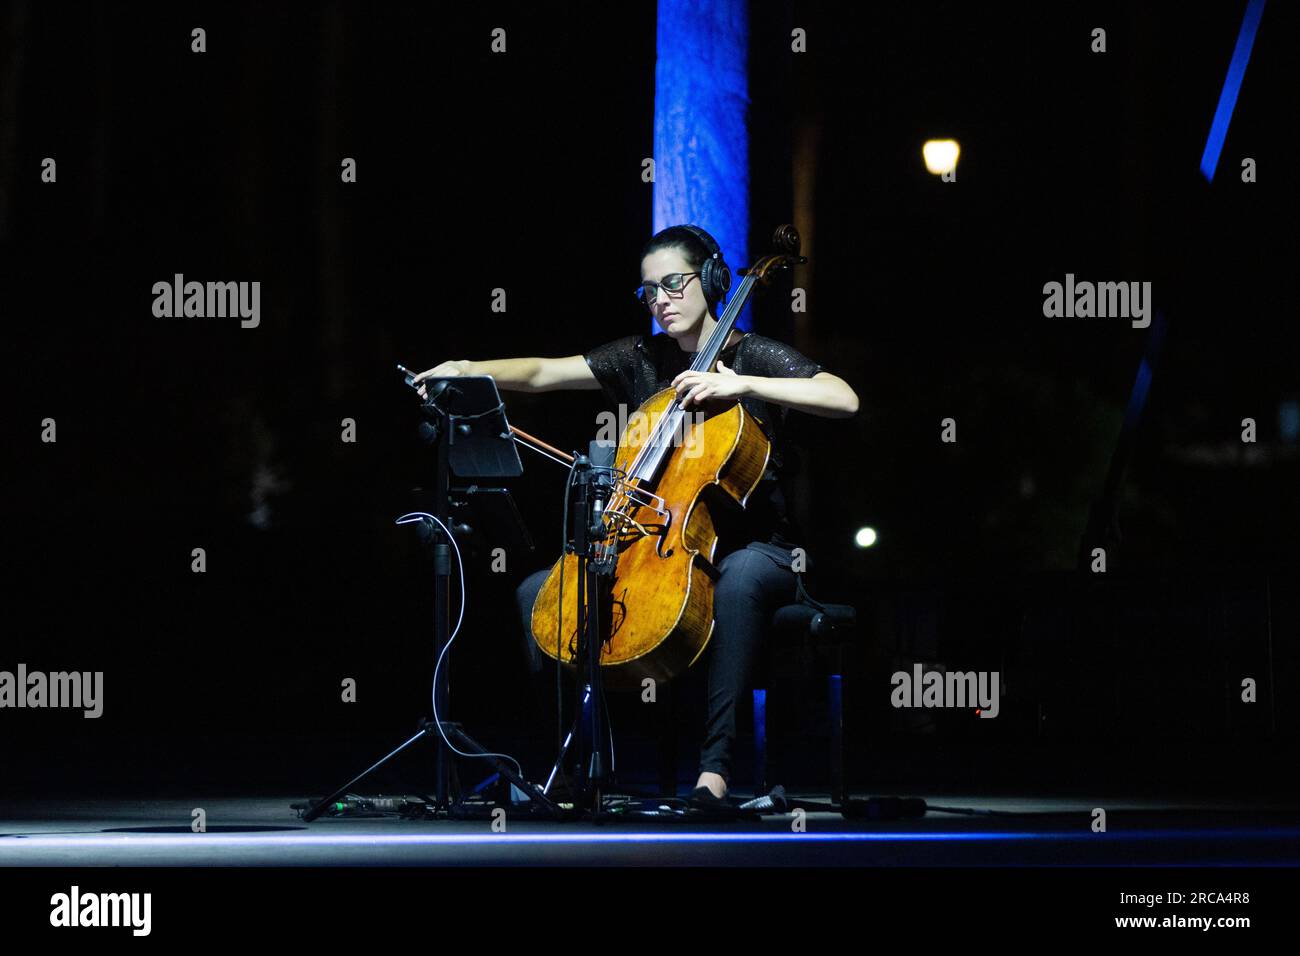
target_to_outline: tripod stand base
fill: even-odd
[[[442,734],[465,754],[481,757],[489,762],[499,774],[513,784],[547,815],[561,820],[566,814],[560,806],[550,799],[534,784],[527,780],[508,763],[491,754],[476,741],[465,733],[458,723],[442,721]],[[317,818],[354,788],[356,784],[412,745],[427,735],[436,734],[437,725],[427,718],[420,721],[420,731],[381,759],[315,804],[301,816],[302,820],[309,822]]]

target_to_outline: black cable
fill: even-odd
[[[610,753],[610,762],[607,771],[612,777],[615,769],[614,740],[610,715],[603,679],[599,683],[600,705],[602,709],[606,723],[608,744]],[[598,601],[599,594],[598,590],[592,599],[596,606],[595,614],[597,622],[600,621]],[[597,654],[603,654],[603,642],[599,642],[596,649]]]
[[[611,719],[603,679],[600,688],[601,701],[605,717],[610,756],[610,761],[608,771],[611,777],[616,773],[616,760],[614,738]],[[609,465],[596,466],[593,471],[606,471],[612,476],[618,475],[623,477],[627,474],[613,464]],[[612,532],[616,538],[612,546],[617,562],[617,532]],[[598,610],[596,620],[600,620]],[[603,654],[603,642],[600,650]]]
[[[937,806],[926,802],[926,811],[963,815],[1013,817],[1024,816],[1038,812],[1012,811],[978,808]]]
[[[570,505],[570,492],[577,465],[576,456],[565,483],[562,528],[562,545],[560,555],[560,567],[558,587],[557,626],[557,639],[555,659],[556,691],[556,719],[557,741],[556,752],[558,761],[563,750],[563,723],[561,665],[562,643],[564,560],[568,542],[568,521]],[[563,773],[562,762],[559,771]]]

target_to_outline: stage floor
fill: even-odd
[[[325,865],[476,866],[1019,866],[1211,866],[1300,865],[1300,809],[1280,802],[1100,797],[1079,798],[918,793],[931,807],[923,817],[899,821],[847,820],[837,813],[808,811],[803,832],[795,832],[793,816],[769,816],[757,821],[698,822],[680,819],[567,823],[534,820],[518,810],[507,812],[504,832],[493,832],[491,820],[408,820],[397,818],[324,817],[305,824],[289,806],[307,799],[305,794],[207,799],[203,801],[106,799],[0,800],[0,866],[314,866]],[[192,813],[198,806],[206,815],[206,833],[191,832]],[[1106,832],[1092,832],[1094,807],[1106,809]],[[807,800],[825,802],[825,795],[808,794]]]

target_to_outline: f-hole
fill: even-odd
[[[673,515],[671,510],[668,510],[668,519],[662,526],[662,532],[660,533],[656,548],[657,555],[662,559],[666,559],[674,553],[674,549],[669,548],[666,553],[663,549],[673,526]]]

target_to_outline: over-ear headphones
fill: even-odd
[[[732,281],[731,271],[723,258],[720,247],[710,234],[695,225],[684,224],[682,227],[698,237],[708,249],[710,254],[700,268],[701,287],[706,299],[710,304],[718,302],[729,289]]]

